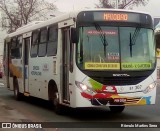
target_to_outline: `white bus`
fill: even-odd
[[[4,43],[4,58],[5,84],[7,88],[14,91],[15,99],[20,100],[22,95],[28,96],[32,96],[43,99],[52,101],[55,107],[55,111],[59,114],[63,110],[62,106],[66,106],[74,108],[83,107],[96,107],[109,106],[110,110],[114,112],[122,112],[127,105],[146,105],[155,104],[156,94],[156,82],[157,78],[156,59],[153,24],[151,16],[146,13],[122,10],[114,10],[98,9],[96,10],[86,10],[74,12],[62,16],[56,17],[48,21],[31,24],[23,27],[12,33],[7,36]]]

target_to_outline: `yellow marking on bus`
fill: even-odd
[[[145,99],[140,99],[142,100],[135,102],[137,101],[133,102],[125,102],[124,106],[125,105],[146,105],[147,103]]]
[[[132,70],[133,69],[151,69],[152,68],[151,63],[122,63],[122,69]]]
[[[86,62],[84,66],[85,66],[85,69],[92,69],[97,70],[110,69],[120,69],[120,63],[98,63]]]
[[[158,47],[156,51],[156,56],[159,57],[160,57],[160,49]]]
[[[14,64],[9,64],[9,68],[10,72],[12,72],[14,76],[16,76],[18,78],[22,78],[22,72],[18,69],[19,68],[13,65]]]

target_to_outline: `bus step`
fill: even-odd
[[[26,92],[24,92],[24,96],[30,96],[30,93]]]
[[[66,104],[70,104],[71,103],[67,100],[64,100],[62,101]]]

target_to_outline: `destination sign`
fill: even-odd
[[[103,19],[107,21],[127,21],[128,19],[128,14],[121,13],[115,14],[117,13],[103,13]]]
[[[151,63],[122,63],[122,69],[129,70],[142,69],[151,69],[152,68]]]
[[[115,69],[117,69],[115,70],[120,69],[120,63],[98,63],[86,62],[84,66],[85,66],[85,69],[100,70],[107,69],[108,70]]]
[[[139,24],[140,20],[140,14],[134,13],[124,12],[126,13],[122,12],[94,12],[93,16],[95,21],[113,21],[117,22],[115,21],[120,22],[138,22]]]

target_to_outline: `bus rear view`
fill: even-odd
[[[84,11],[79,13],[77,17],[77,23],[78,41],[76,51],[76,62],[77,68],[75,80],[75,84],[82,94],[80,99],[77,98],[77,105],[89,106],[110,106],[111,111],[118,112],[122,112],[125,105],[144,105],[155,104],[156,92],[156,62],[155,51],[154,34],[151,15],[137,12],[132,12],[116,10],[102,10],[100,11]],[[81,102],[85,100],[87,102]]]

